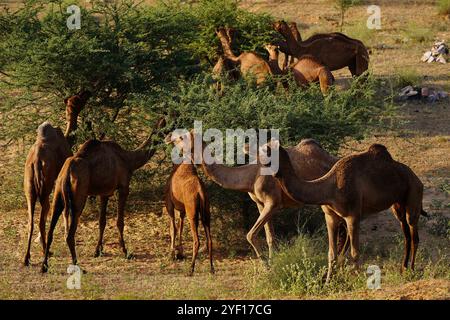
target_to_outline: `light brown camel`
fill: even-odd
[[[30,260],[31,241],[34,225],[34,214],[36,202],[38,199],[42,207],[39,220],[39,235],[36,240],[41,242],[44,253],[45,249],[45,227],[47,215],[50,207],[49,198],[51,192],[58,174],[65,160],[72,155],[71,146],[70,142],[74,139],[71,134],[77,127],[77,119],[80,112],[84,107],[91,94],[88,91],[84,91],[65,99],[67,127],[64,136],[60,128],[54,128],[46,121],[38,127],[36,141],[31,148],[26,158],[24,174],[24,191],[27,202],[28,212],[28,234],[27,247],[23,264],[28,267]]]
[[[258,258],[263,259],[260,248],[256,241],[256,237],[263,226],[265,228],[266,238],[269,250],[269,260],[272,256],[273,250],[274,234],[272,221],[272,217],[283,208],[298,208],[303,206],[303,203],[294,201],[284,194],[278,182],[270,175],[261,175],[260,171],[262,167],[260,163],[254,164],[249,164],[236,167],[231,167],[216,163],[210,164],[206,163],[203,159],[204,150],[207,146],[202,142],[201,150],[194,149],[194,144],[192,143],[197,135],[192,129],[188,134],[177,137],[173,143],[181,150],[189,150],[196,158],[202,161],[201,167],[206,175],[217,184],[224,188],[248,193],[251,199],[256,203],[260,216],[247,235],[247,239],[255,251]],[[312,140],[307,139],[301,141],[298,145],[287,149],[290,157],[295,165],[296,173],[305,179],[314,179],[319,177],[329,171],[337,159],[328,153]],[[346,233],[342,232],[341,244],[345,243]]]
[[[402,266],[401,270],[408,267],[409,258],[411,253],[411,269],[414,269],[415,258],[419,242],[418,227],[418,222],[420,215],[427,215],[422,206],[423,190],[423,184],[409,167],[393,159],[385,146],[378,144],[371,145],[367,151],[347,156],[339,160],[326,175],[312,181],[307,181],[303,178],[298,176],[290,158],[289,152],[280,146],[276,139],[261,147],[261,156],[273,149],[279,149],[279,170],[273,175],[280,183],[283,190],[291,199],[309,204],[326,205],[325,215],[329,240],[328,266],[327,281],[329,281],[337,255],[336,243],[338,222],[341,218],[345,220],[349,236],[352,259],[357,263],[359,256],[359,236],[360,220],[370,214],[379,212],[390,207],[401,225],[405,239],[405,248]]]
[[[304,87],[313,82],[319,82],[322,93],[326,94],[329,88],[334,82],[334,77],[327,67],[317,61],[313,56],[305,55],[300,58],[290,69],[298,86]],[[265,48],[269,53],[269,64],[272,70],[273,74],[287,74],[279,68],[278,61],[278,48],[274,45],[266,45]],[[283,86],[287,87],[287,83],[283,82]]]
[[[88,196],[100,196],[101,208],[99,219],[99,237],[95,252],[96,257],[102,254],[103,244],[103,235],[106,223],[106,210],[109,197],[117,190],[118,194],[117,225],[119,233],[119,243],[126,258],[128,255],[123,236],[124,222],[124,210],[129,191],[129,185],[133,172],[147,163],[155,152],[155,143],[154,138],[155,132],[165,126],[165,120],[161,118],[146,141],[133,151],[125,151],[117,142],[103,140],[101,141],[93,139],[89,140],[82,145],[76,154],[66,160],[56,181],[53,202],[51,223],[47,237],[47,242],[44,259],[42,265],[42,272],[46,272],[48,268],[48,262],[49,252],[53,238],[53,231],[63,210],[66,229],[66,241],[71,253],[73,265],[77,263],[75,247],[75,236],[80,216],[83,210]]]
[[[348,66],[352,76],[358,76],[362,74],[368,69],[369,57],[366,49],[361,42],[350,41],[342,37],[330,37],[320,38],[305,44],[296,42],[291,30],[285,21],[278,21],[274,23],[274,29],[280,33],[286,40],[292,55],[299,58],[304,55],[311,55],[318,59],[319,62],[327,66],[331,71],[340,69]]]
[[[193,239],[193,249],[190,276],[194,271],[196,258],[198,253],[199,247],[198,225],[201,220],[206,236],[206,246],[209,254],[210,270],[214,274],[214,269],[212,257],[212,241],[210,229],[210,213],[209,198],[205,187],[198,175],[195,167],[190,159],[188,163],[174,164],[172,172],[167,182],[165,194],[165,208],[169,216],[170,220],[171,252],[173,259],[183,258],[182,235],[184,217],[187,216],[191,228],[191,232]],[[178,246],[175,245],[177,234],[177,229],[175,221],[175,210],[179,212],[178,241]],[[170,144],[173,142],[171,133],[166,139],[166,143]]]
[[[231,44],[227,35],[227,30],[223,28],[216,29],[216,33],[221,43],[225,57],[236,64],[239,68],[241,75],[245,78],[254,78],[257,85],[260,85],[266,81],[267,77],[272,74],[270,67],[266,61],[262,57],[257,54],[253,52],[244,52],[237,56],[232,52],[231,48]]]

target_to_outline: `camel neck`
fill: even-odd
[[[293,200],[307,204],[318,205],[324,205],[331,204],[333,197],[334,189],[331,183],[333,176],[329,173],[318,179],[310,181],[306,181],[298,177],[295,173],[286,151],[280,148],[280,158],[279,177],[276,177],[285,193]]]
[[[236,62],[240,59],[232,52],[230,42],[226,40],[224,36],[219,34],[219,39],[221,43],[225,57],[234,62]]]
[[[291,32],[287,32],[282,34],[286,40],[286,42],[290,51],[293,55],[298,57],[302,54],[303,48],[300,44],[295,38]]]
[[[255,164],[251,164],[235,167],[229,167],[225,165],[221,164],[214,163],[210,164],[205,163],[203,156],[206,146],[204,143],[202,145],[200,158],[202,163],[201,165],[204,172],[209,178],[219,185],[226,189],[236,190],[238,191],[249,192],[253,191],[253,187],[255,179],[259,171],[259,166]]]
[[[153,140],[154,132],[152,132],[145,142],[141,144],[138,148],[132,151],[128,151],[128,156],[129,166],[132,171],[136,170],[143,166],[151,159],[154,154],[156,150],[155,148],[157,143]]]
[[[66,129],[64,135],[71,148],[74,145],[75,141],[75,136],[73,133],[77,128],[78,113],[77,115],[77,113],[66,110]]]
[[[278,55],[273,55],[271,54],[269,58],[268,65],[269,63],[270,69],[271,69],[273,74],[280,75],[283,73],[279,66],[278,61]]]

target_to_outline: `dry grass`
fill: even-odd
[[[97,230],[97,209],[92,204],[84,214],[77,235],[77,246],[80,265],[89,273],[82,275],[82,290],[66,290],[66,271],[69,261],[69,254],[63,239],[62,225],[58,226],[53,248],[54,257],[50,259],[50,274],[43,276],[39,273],[40,247],[33,243],[32,258],[33,267],[23,268],[21,264],[25,247],[26,229],[26,210],[12,210],[0,209],[0,299],[131,299],[135,298],[154,299],[172,299],[195,298],[202,299],[271,298],[302,298],[302,296],[275,292],[270,294],[255,290],[255,277],[258,267],[253,254],[243,239],[236,251],[245,253],[236,256],[224,255],[220,243],[216,247],[216,276],[209,275],[205,256],[201,256],[194,277],[186,277],[188,261],[174,263],[168,259],[168,217],[159,218],[149,210],[132,202],[127,212],[125,233],[128,246],[135,256],[134,260],[124,260],[120,253],[111,205],[105,237],[105,256],[93,259]],[[425,209],[435,217],[439,215],[450,217],[448,194],[443,187],[450,182],[450,125],[449,106],[448,102],[431,105],[416,103],[407,103],[399,108],[399,117],[396,127],[374,133],[361,142],[350,141],[341,151],[341,155],[365,149],[372,142],[384,143],[395,158],[411,166],[425,184]],[[377,31],[372,44],[371,67],[377,76],[389,78],[408,68],[414,70],[424,84],[441,87],[450,91],[449,66],[420,63],[420,56],[432,44],[404,40],[404,36],[412,16],[419,27],[431,29],[434,37],[450,40],[450,30],[441,27],[446,22],[437,16],[433,1],[380,1],[382,10],[382,31]],[[278,17],[299,22],[302,34],[308,35],[314,32],[337,30],[338,12],[327,0],[315,1],[246,1],[241,5],[254,11],[268,11]],[[443,279],[419,279],[385,282],[381,291],[362,290],[325,296],[312,296],[308,298],[379,299],[449,299],[449,278]],[[392,243],[392,238],[401,235],[399,226],[390,213],[385,212],[370,217],[363,222],[363,246],[370,248],[375,243]],[[421,247],[432,249],[437,242],[449,247],[449,237],[437,237],[429,233],[429,221],[421,220]],[[345,17],[350,31],[353,22],[365,21],[366,6],[358,6],[349,10]],[[0,161],[1,182],[8,170],[7,163],[15,157],[11,150],[18,150],[16,146],[8,149]],[[344,84],[349,74],[347,69],[334,73]],[[216,209],[213,213],[212,235],[219,226],[213,216],[221,214]],[[186,229],[185,238],[185,248],[190,249],[190,236]],[[21,203],[24,199],[8,199]]]

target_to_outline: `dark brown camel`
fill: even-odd
[[[28,267],[30,260],[31,239],[33,234],[35,205],[38,199],[42,207],[39,220],[39,235],[36,240],[41,242],[44,253],[45,249],[45,227],[47,215],[50,207],[49,198],[51,192],[58,174],[65,160],[72,155],[71,145],[74,140],[72,133],[77,127],[77,119],[79,114],[84,107],[91,94],[87,91],[83,91],[78,94],[65,99],[66,109],[66,118],[67,124],[65,136],[62,132],[60,128],[54,128],[46,121],[38,127],[36,141],[29,151],[25,164],[24,177],[24,192],[27,200],[28,212],[28,233],[27,248],[23,264]]]
[[[48,268],[48,262],[49,252],[53,238],[54,229],[63,210],[67,234],[66,241],[70,250],[73,264],[77,263],[75,247],[75,236],[80,216],[84,208],[87,197],[91,195],[101,197],[101,210],[99,220],[99,238],[95,253],[96,258],[102,253],[103,245],[103,235],[106,223],[106,212],[108,199],[117,189],[118,193],[117,226],[119,233],[119,243],[126,258],[128,255],[123,236],[124,222],[124,210],[129,191],[129,185],[133,172],[147,163],[155,152],[154,130],[147,139],[140,147],[132,151],[126,151],[116,143],[112,141],[89,140],[82,145],[76,154],[66,160],[57,178],[53,202],[52,217],[47,239],[45,255],[42,265],[42,272],[46,272]],[[156,123],[156,130],[160,129],[166,124],[163,118]]]
[[[191,232],[193,239],[193,249],[191,267],[189,275],[192,275],[194,271],[196,258],[198,253],[199,247],[198,224],[201,220],[206,236],[206,244],[209,256],[210,268],[211,273],[214,273],[214,269],[212,257],[212,241],[210,229],[210,213],[209,198],[205,187],[198,175],[194,165],[190,159],[187,163],[175,164],[166,186],[165,197],[165,208],[169,216],[170,220],[171,252],[173,259],[182,258],[183,254],[182,239],[182,234],[184,217],[187,216],[191,228]],[[175,210],[178,211],[180,216],[178,230],[178,246],[175,245],[177,234],[177,229],[175,221]],[[173,143],[172,138],[172,133],[166,139],[166,143],[170,144]]]
[[[329,281],[337,256],[337,250],[336,246],[338,222],[341,218],[345,220],[350,240],[351,256],[357,264],[359,256],[359,236],[360,220],[369,214],[376,213],[391,207],[394,214],[401,224],[405,240],[405,248],[402,266],[402,270],[407,267],[411,253],[411,269],[414,269],[415,258],[419,242],[418,227],[418,221],[421,214],[427,216],[422,204],[423,194],[423,184],[409,167],[392,159],[391,155],[383,145],[375,144],[371,145],[367,151],[347,156],[339,160],[326,175],[316,180],[306,181],[296,175],[287,151],[275,140],[263,146],[260,151],[262,156],[273,149],[279,149],[279,170],[273,175],[280,183],[281,187],[291,199],[308,204],[326,205],[327,210],[325,215],[329,239],[328,268],[327,281]]]
[[[343,37],[331,37],[319,38],[313,41],[305,43],[298,43],[295,39],[287,23],[283,21],[278,21],[274,23],[274,29],[280,33],[286,40],[292,55],[299,58],[304,55],[312,55],[321,63],[327,66],[331,71],[340,69],[348,66],[352,76],[358,76],[362,74],[368,69],[369,59],[366,47],[359,41],[350,41]]]

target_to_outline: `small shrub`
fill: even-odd
[[[415,69],[411,68],[403,68],[405,69],[400,69],[394,77],[394,86],[397,88],[401,88],[411,85],[409,86],[414,86],[422,84],[421,83],[421,77],[417,71]]]

